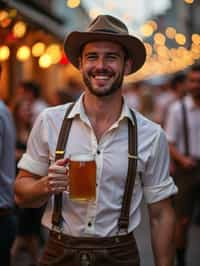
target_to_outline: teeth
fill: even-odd
[[[95,76],[95,79],[100,80],[105,80],[110,79],[106,76]]]

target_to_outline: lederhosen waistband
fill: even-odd
[[[52,243],[50,243],[48,248],[53,249],[54,244],[67,247],[70,249],[76,248],[76,253],[79,248],[84,250],[89,249],[90,251],[94,249],[100,249],[106,251],[106,249],[114,247],[127,246],[127,252],[131,252],[135,258],[136,263],[130,265],[139,265],[139,259],[138,252],[133,233],[128,233],[129,217],[129,213],[133,189],[135,181],[136,176],[137,162],[137,123],[136,118],[134,112],[130,109],[134,122],[134,126],[130,119],[128,119],[128,169],[125,187],[120,214],[118,222],[118,232],[124,231],[128,232],[124,235],[118,234],[112,237],[75,237],[66,235],[62,233],[62,216],[61,212],[62,208],[62,193],[55,195],[54,202],[54,207],[52,219],[52,230],[50,233]],[[62,159],[64,157],[64,153],[68,138],[72,122],[71,117],[69,120],[68,115],[73,107],[73,103],[66,113],[63,122],[59,135],[57,144],[56,153],[56,160]],[[129,246],[130,243],[133,246]],[[116,265],[122,265],[116,263]],[[130,264],[122,264],[124,265],[128,265]]]

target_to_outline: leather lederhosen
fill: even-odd
[[[61,232],[62,224],[62,217],[61,213],[62,207],[62,192],[58,195],[55,195],[54,208],[52,219],[53,226],[42,257],[40,261],[40,266],[50,265],[53,266],[139,266],[140,262],[138,250],[133,232],[124,234],[126,235],[117,234],[116,236],[108,237],[75,237],[64,234]],[[133,189],[135,181],[137,164],[137,126],[135,114],[131,111],[135,123],[134,126],[129,118],[128,121],[128,170],[124,194],[122,203],[121,212],[119,217],[118,226],[119,232],[123,231],[128,232],[129,218],[129,212]],[[63,158],[64,152],[72,122],[72,120],[67,117],[73,106],[72,104],[65,115],[57,143],[56,160]]]

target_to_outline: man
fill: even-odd
[[[13,123],[11,115],[5,104],[0,99],[0,265],[6,266],[10,266],[10,251],[15,235],[15,222],[14,215],[12,210],[14,203],[13,187],[14,183],[15,173],[15,132]],[[0,65],[0,67],[0,77],[2,70]]]
[[[124,102],[121,89],[124,75],[131,74],[141,68],[145,60],[145,49],[143,43],[135,37],[128,34],[126,26],[117,18],[107,15],[99,15],[89,26],[87,32],[72,32],[66,39],[64,47],[70,62],[81,71],[86,86],[85,93],[81,96],[65,119],[72,121],[71,128],[65,150],[65,158],[54,162],[56,155],[62,154],[62,150],[55,148],[64,115],[70,108],[70,104],[48,109],[38,118],[30,136],[27,151],[19,164],[21,171],[15,183],[16,201],[23,206],[40,206],[48,201],[48,205],[43,218],[43,224],[51,230],[50,237],[40,264],[53,263],[50,265],[100,265],[105,266],[116,265],[139,266],[139,260],[137,247],[132,233],[140,222],[140,205],[143,192],[148,204],[151,224],[152,240],[155,258],[155,266],[172,266],[173,252],[174,213],[170,200],[170,196],[176,193],[176,188],[168,172],[168,166],[169,162],[167,141],[161,128],[137,113],[133,114]],[[97,178],[96,189],[96,200],[87,204],[74,202],[68,198],[66,171],[67,158],[69,154],[89,152],[96,153]],[[54,212],[52,217],[53,195],[63,192],[63,198],[54,205]],[[138,165],[133,192],[131,188],[135,174],[137,160]],[[128,179],[130,185],[124,185]],[[60,207],[61,203],[63,205],[61,214]],[[138,133],[138,148],[136,137]],[[130,190],[124,194],[124,189]],[[127,202],[131,203],[128,209]],[[139,125],[136,133],[136,125]],[[134,134],[129,133],[133,129]],[[62,137],[59,143],[64,141]],[[132,143],[133,134],[135,138]],[[54,225],[52,230],[52,221]]]
[[[175,198],[174,202],[177,215],[176,235],[177,265],[181,266],[185,266],[185,257],[187,245],[187,238],[189,226],[192,216],[195,203],[199,199],[200,191],[200,144],[199,140],[200,134],[200,66],[195,64],[189,71],[187,77],[186,84],[188,96],[184,97],[182,101],[175,102],[169,109],[168,118],[166,122],[166,130],[169,143],[171,156],[174,162],[175,168],[174,177],[179,190],[179,192]]]

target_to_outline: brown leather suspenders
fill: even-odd
[[[126,182],[125,189],[122,202],[122,206],[118,224],[119,228],[119,231],[122,230],[128,231],[129,219],[129,213],[132,195],[133,190],[136,176],[137,164],[137,143],[137,123],[136,118],[134,112],[130,109],[134,122],[134,126],[130,119],[128,119],[128,170]],[[65,115],[59,135],[57,144],[55,160],[60,159],[64,157],[64,153],[68,138],[72,122],[72,119],[68,119],[68,115],[73,107],[74,104],[71,104],[67,111]],[[57,231],[61,231],[62,221],[62,217],[61,213],[62,209],[62,193],[58,194],[60,195],[55,195],[54,204],[54,208],[53,212],[52,221],[53,226],[52,229]]]
[[[184,137],[184,141],[185,155],[188,156],[189,156],[189,145],[188,132],[189,134],[188,129],[189,129],[188,126],[188,122],[187,118],[186,107],[183,99],[182,101],[181,99],[180,104],[181,102],[182,114],[183,130]]]

